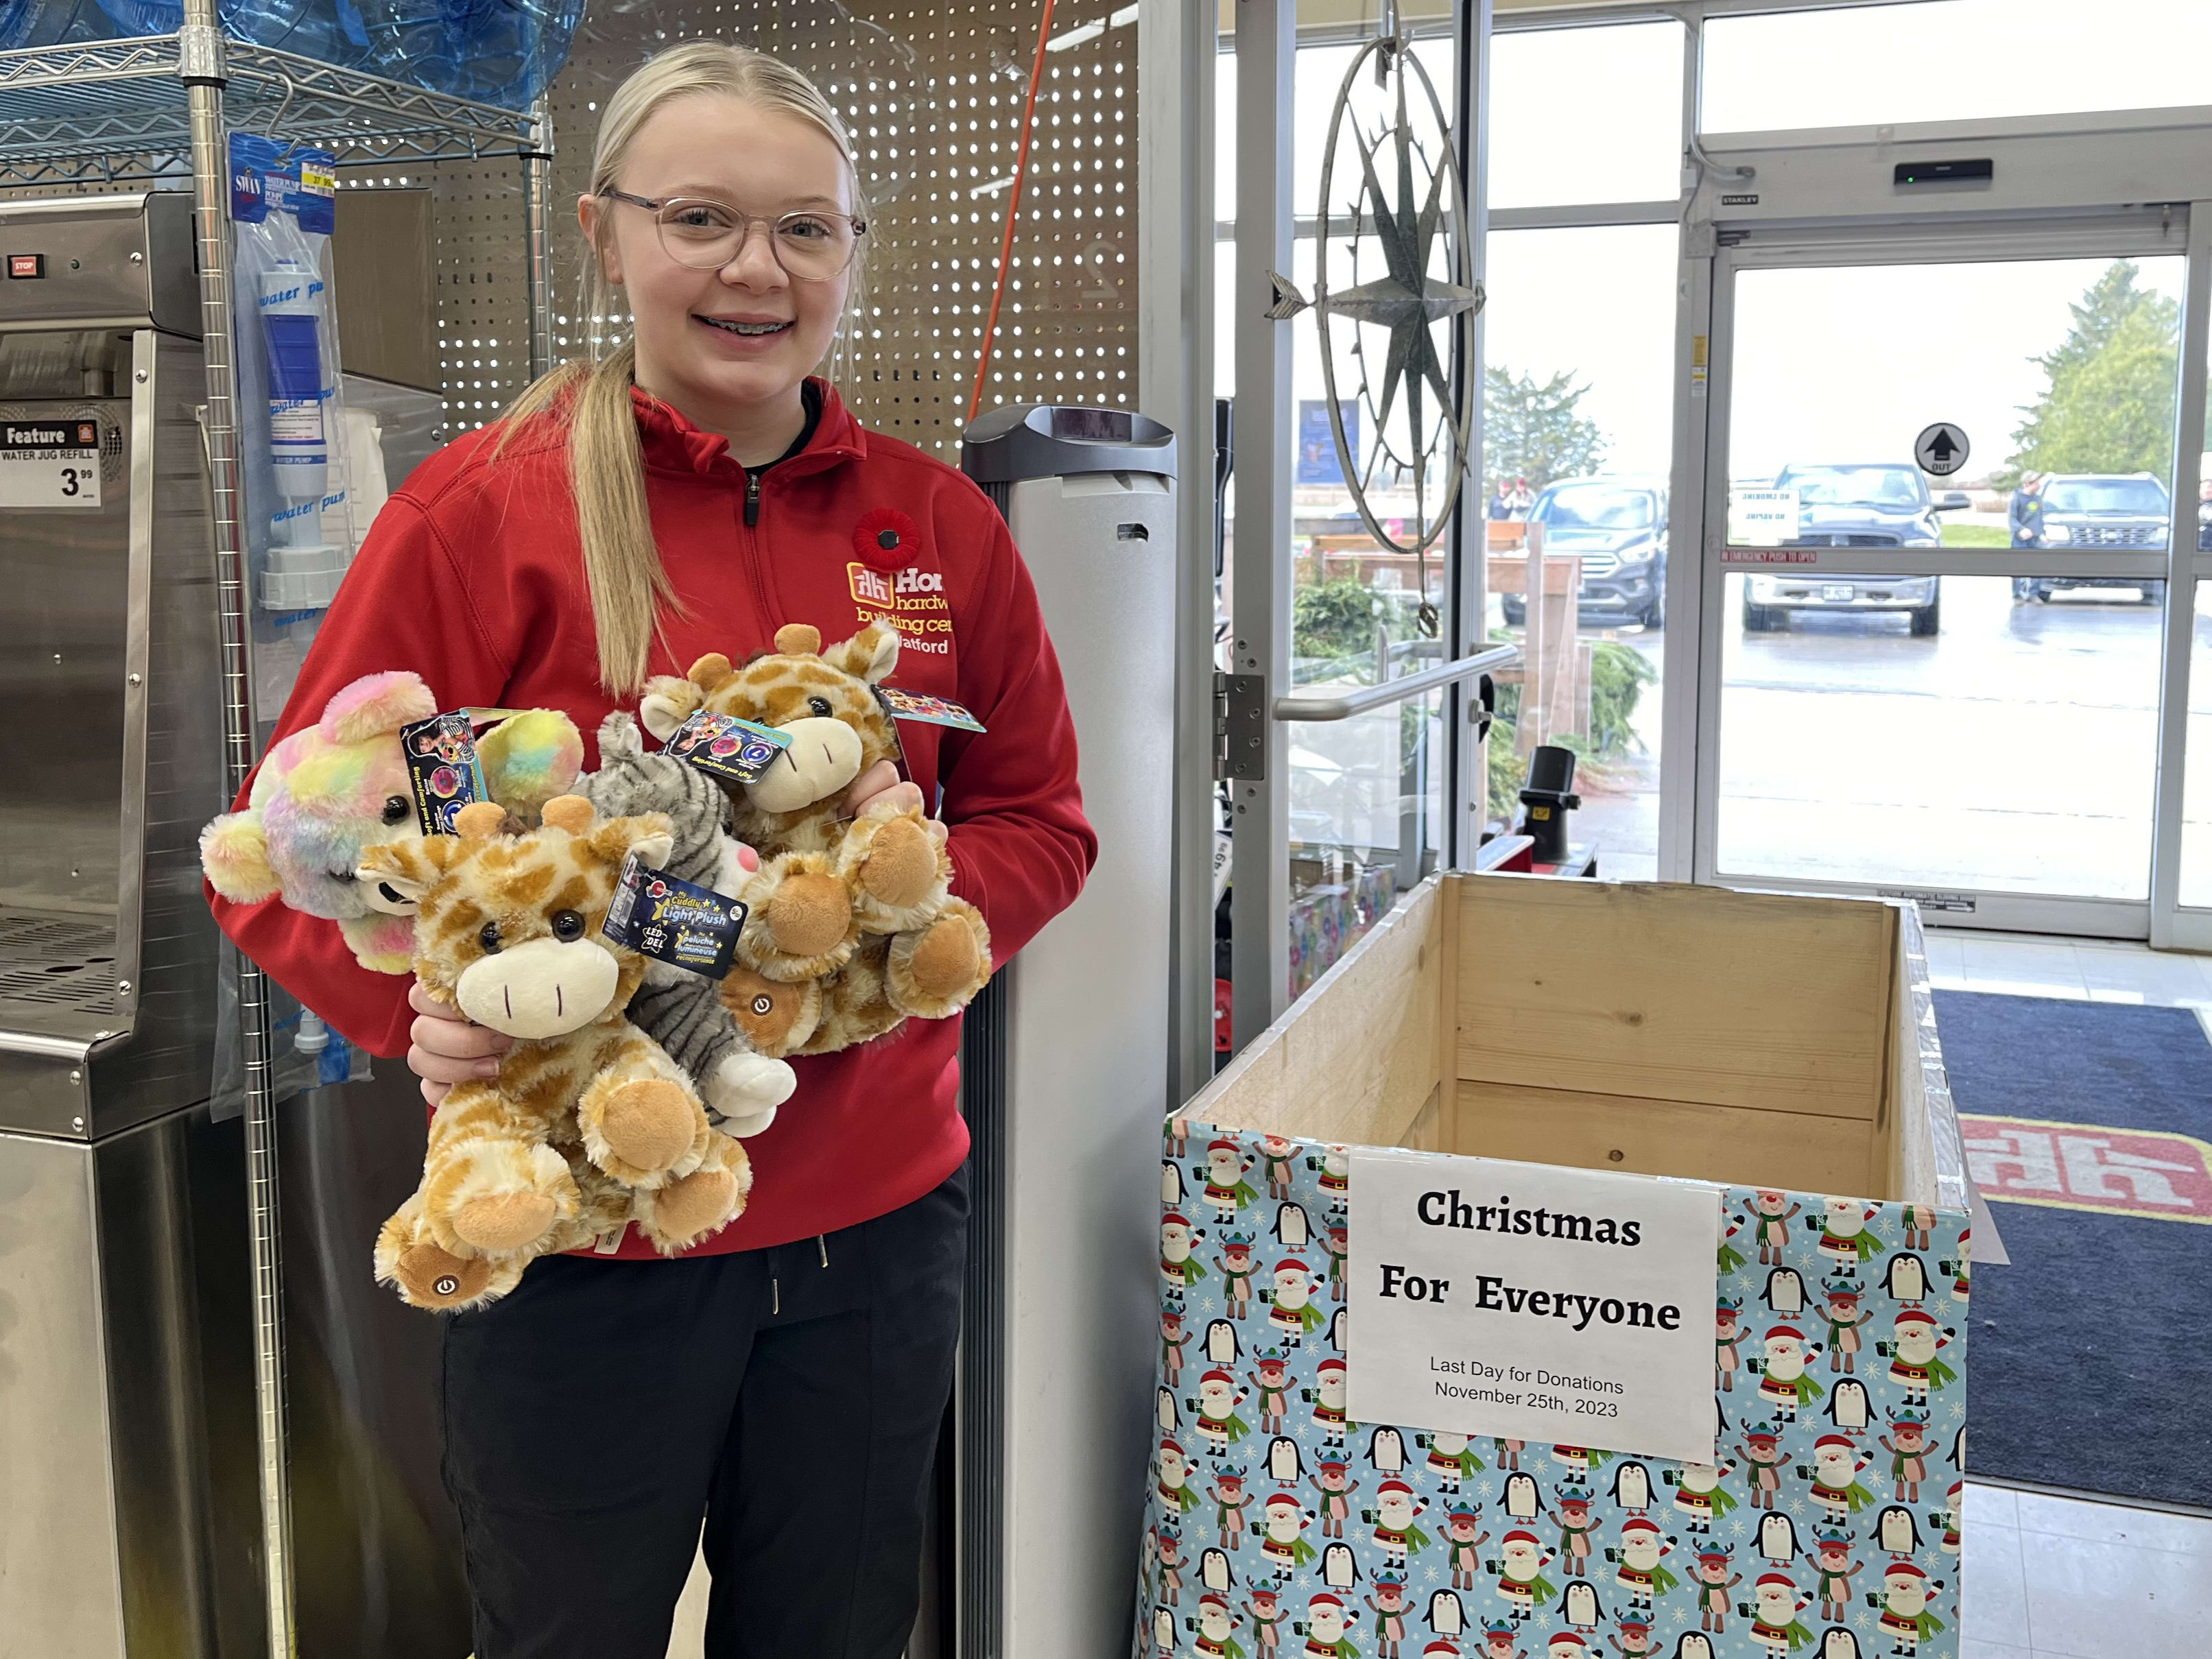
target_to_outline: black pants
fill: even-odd
[[[446,1482],[462,1516],[477,1659],[665,1659],[675,1607],[701,1539],[713,1579],[706,1646],[708,1659],[898,1659],[916,1612],[925,1487],[952,1377],[969,1206],[964,1171],[912,1205],[851,1229],[768,1249],[673,1261],[630,1262],[559,1257],[539,1260],[508,1297],[450,1322],[443,1354]]]

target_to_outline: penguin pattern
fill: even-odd
[[[1858,1433],[1868,1430],[1871,1420],[1867,1389],[1863,1383],[1847,1377],[1832,1383],[1826,1414],[1837,1430],[1848,1433]]]
[[[1358,1422],[1342,1416],[1340,1367],[1357,1366],[1334,1289],[1358,1239],[1345,1236],[1351,1149],[1174,1122],[1164,1154],[1162,1308],[1194,1342],[1164,1344],[1133,1651],[1152,1659],[1416,1658],[1435,1650],[1475,1659],[1644,1655],[1659,1659],[1866,1659],[1889,1653],[1901,1618],[1914,1623],[1917,1659],[1959,1659],[1960,1579],[1954,1522],[1940,1506],[1963,1474],[1966,1384],[1965,1213],[1748,1188],[1724,1188],[1724,1231],[1743,1248],[1721,1250],[1718,1300],[1737,1310],[1737,1366],[1716,1369],[1716,1466],[1691,1466],[1610,1449],[1475,1437],[1464,1459],[1435,1455],[1435,1425]],[[1818,1598],[1814,1529],[1847,1531],[1867,1577],[1843,1612]],[[1834,1364],[1822,1303],[1854,1271],[1863,1317],[1855,1367]],[[1924,1421],[1917,1500],[1898,1501],[1881,1438],[1904,1417]],[[1197,1407],[1209,1367],[1253,1389],[1235,1432]],[[1838,1507],[1813,1478],[1825,1466],[1861,1465],[1879,1501]],[[1243,1547],[1224,1553],[1214,1495],[1226,1476],[1249,1500]],[[1723,1597],[1700,1594],[1699,1552],[1732,1547],[1743,1579]],[[1221,1267],[1231,1231],[1253,1247],[1249,1299],[1236,1304]],[[1565,1487],[1589,1554],[1570,1559],[1554,1494]],[[1233,1221],[1205,1200],[1209,1186],[1259,1189]],[[1865,1592],[1901,1565],[1912,1598]],[[1334,1526],[1322,1482],[1346,1486]]]

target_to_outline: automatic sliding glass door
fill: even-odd
[[[2167,612],[2186,276],[2186,216],[2177,211],[2096,239],[2076,231],[2011,232],[1978,246],[1913,240],[1723,247],[1716,261],[1700,660],[1697,863],[1698,878],[1741,885],[1872,890],[1912,896],[1936,921],[2144,938],[2149,930],[2169,663]],[[2172,596],[2195,618],[2194,592]]]

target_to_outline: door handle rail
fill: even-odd
[[[1277,696],[1271,706],[1273,719],[1281,721],[1337,721],[1376,708],[1395,704],[1412,696],[1520,660],[1522,647],[1510,643],[1496,646],[1425,670],[1334,697]]]

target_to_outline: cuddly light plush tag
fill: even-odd
[[[401,728],[400,736],[420,826],[424,835],[455,834],[454,821],[463,806],[489,799],[489,792],[477,756],[471,722],[466,712],[445,712]]]
[[[789,733],[732,715],[718,714],[702,708],[692,713],[672,733],[662,749],[713,776],[740,783],[756,782],[791,743]]]
[[[894,720],[908,720],[942,726],[981,734],[987,729],[968,709],[951,700],[886,686],[876,686],[874,694]]]
[[[731,969],[737,941],[749,912],[743,902],[643,865],[633,852],[622,870],[602,932],[609,940],[651,957],[716,980],[726,978]]]

